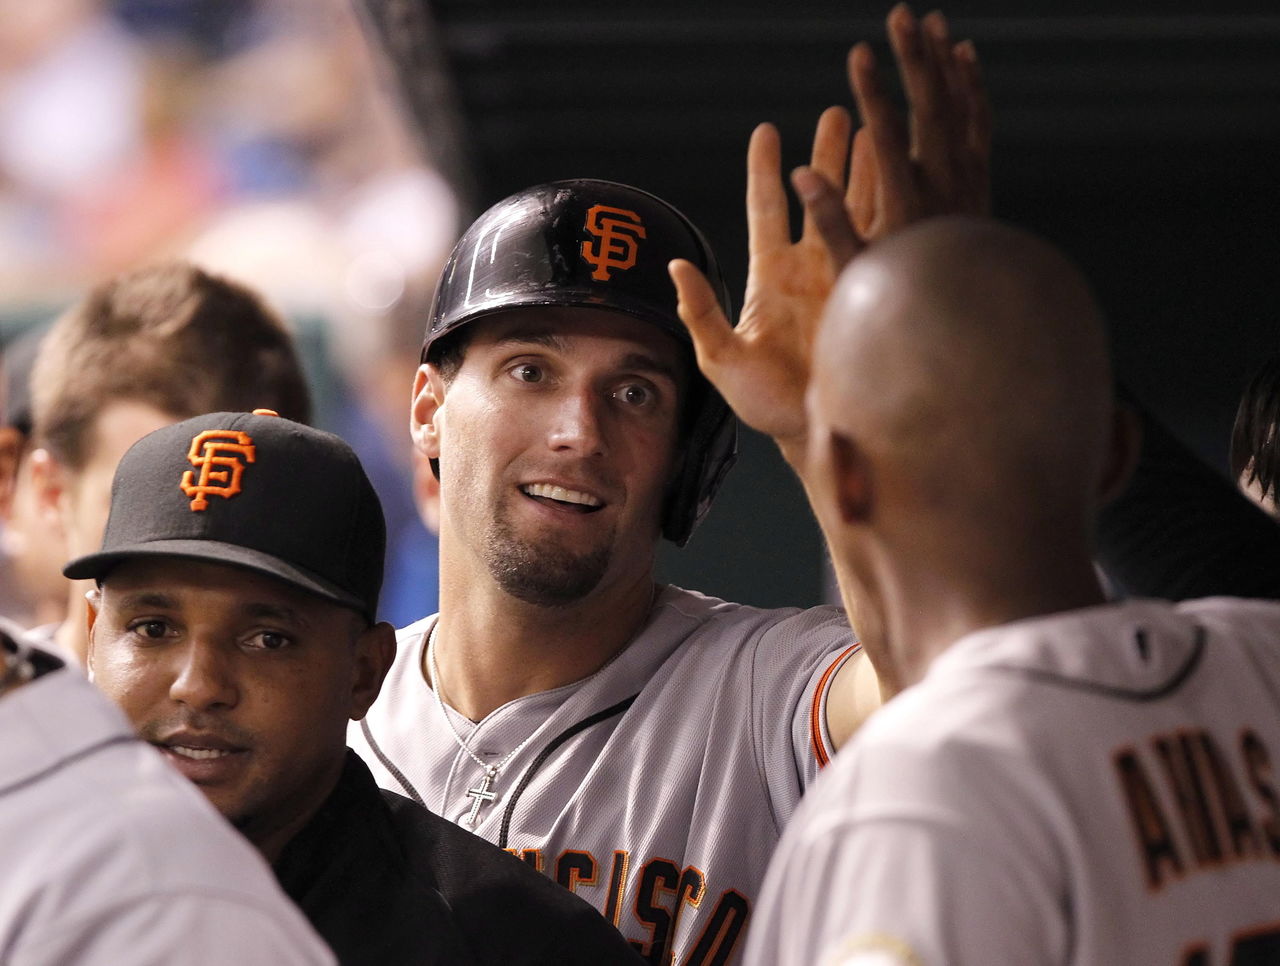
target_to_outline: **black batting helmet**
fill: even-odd
[[[732,318],[727,290],[713,251],[697,228],[677,209],[645,191],[608,181],[577,179],[534,186],[502,200],[479,217],[456,244],[437,286],[422,349],[423,362],[431,358],[434,343],[464,325],[495,313],[534,306],[574,306],[614,310],[651,323],[689,345],[690,335],[676,313],[676,295],[666,267],[673,258],[684,258],[702,270],[711,283],[726,317]],[[728,405],[693,366],[680,474],[664,509],[663,535],[682,547],[708,508],[737,454],[736,421]]]

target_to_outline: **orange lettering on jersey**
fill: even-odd
[[[244,433],[230,430],[206,430],[194,437],[189,448],[188,461],[200,470],[198,480],[190,470],[184,472],[180,485],[183,492],[193,498],[190,504],[191,511],[204,511],[209,506],[207,496],[215,494],[227,500],[240,493],[245,464],[255,462],[256,450],[251,437]]]
[[[1166,874],[1177,878],[1183,874],[1184,866],[1176,847],[1171,828],[1149,779],[1133,747],[1125,747],[1113,754],[1113,763],[1128,807],[1144,870],[1147,887],[1152,891],[1159,891],[1166,883]]]
[[[1280,860],[1280,797],[1275,786],[1270,755],[1267,747],[1252,729],[1246,729],[1241,733],[1240,747],[1245,763],[1247,777],[1253,789],[1267,807],[1267,813],[1261,821],[1261,828],[1272,857]]]
[[[602,281],[610,280],[612,270],[624,270],[632,268],[636,262],[638,251],[638,239],[645,238],[647,233],[639,214],[629,210],[598,204],[588,210],[584,229],[599,240],[595,248],[588,240],[581,243],[581,251],[583,259],[596,268],[590,277]]]

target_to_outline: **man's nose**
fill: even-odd
[[[189,641],[180,658],[180,663],[170,689],[170,698],[195,710],[207,710],[222,707],[233,707],[238,701],[238,690],[230,655],[214,641]]]
[[[605,451],[604,421],[607,415],[602,411],[607,402],[596,392],[587,388],[565,392],[557,399],[554,419],[549,438],[552,449],[575,451],[583,455],[597,455]]]

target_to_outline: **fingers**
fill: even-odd
[[[757,126],[750,140],[747,162],[747,212],[749,251],[751,255],[780,249],[791,244],[787,197],[781,178],[781,150],[779,134],[773,125],[765,123]]]
[[[697,358],[706,373],[706,362],[719,359],[733,336],[731,325],[724,315],[711,285],[701,271],[686,259],[676,259],[669,263],[668,270],[677,292],[677,312],[692,337]]]
[[[804,204],[807,224],[812,224],[830,255],[833,267],[838,273],[864,246],[852,223],[841,191],[822,174],[812,167],[801,167],[792,172],[792,184]]]
[[[966,143],[970,150],[984,159],[990,159],[991,115],[989,98],[975,46],[970,39],[954,45],[953,59],[958,73],[961,93],[965,102],[967,118]]]
[[[956,121],[945,74],[938,55],[939,46],[945,47],[945,57],[950,58],[946,22],[939,12],[931,13],[923,22],[917,21],[904,3],[891,10],[888,20],[889,38],[897,61],[907,101],[910,124],[910,155],[919,167],[926,183],[944,197],[949,196],[954,176],[954,149]]]
[[[830,107],[822,114],[816,127],[810,163],[809,167],[822,178],[834,185],[843,186],[849,154],[852,123],[847,111],[839,107]],[[813,237],[815,229],[810,210],[806,207],[802,237],[809,239]]]
[[[990,214],[990,166],[992,125],[990,103],[976,50],[972,42],[967,40],[956,45],[953,51],[953,58],[958,72],[960,88],[966,107],[967,122],[964,136],[968,169],[966,175],[968,190],[972,198],[970,213],[982,215]]]
[[[849,80],[862,121],[868,148],[874,156],[874,165],[878,180],[878,197],[884,201],[879,213],[881,221],[899,225],[905,218],[904,207],[912,205],[915,193],[906,129],[900,115],[881,85],[877,74],[875,58],[868,43],[860,43],[851,50],[848,60]]]
[[[861,127],[855,134],[853,140],[849,182],[846,197],[846,207],[850,214],[855,229],[862,239],[869,239],[875,227],[878,212],[879,176],[874,149],[868,131]]]

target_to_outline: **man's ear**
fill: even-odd
[[[832,487],[841,521],[849,525],[867,522],[871,515],[874,497],[873,477],[870,464],[864,452],[852,438],[832,430],[827,441],[830,452],[829,466],[833,475]]]
[[[37,448],[30,455],[30,476],[35,495],[35,507],[40,520],[62,539],[66,536],[63,514],[68,496],[69,475],[66,469],[47,449]]]
[[[1100,505],[1105,505],[1120,495],[1127,485],[1139,459],[1142,442],[1141,418],[1135,409],[1123,402],[1117,402],[1113,411],[1111,432],[1107,454],[1099,484]]]
[[[394,660],[397,646],[394,627],[386,622],[378,622],[360,632],[356,645],[356,665],[351,697],[350,719],[361,720],[378,695],[384,679]]]
[[[444,400],[444,381],[437,367],[429,362],[420,365],[415,375],[412,393],[410,426],[412,439],[417,450],[430,459],[439,459],[440,441],[438,414]]]
[[[86,605],[86,666],[91,678],[93,671],[93,663],[95,648],[94,630],[102,599],[101,589],[95,585],[93,589],[89,590],[85,595]]]

